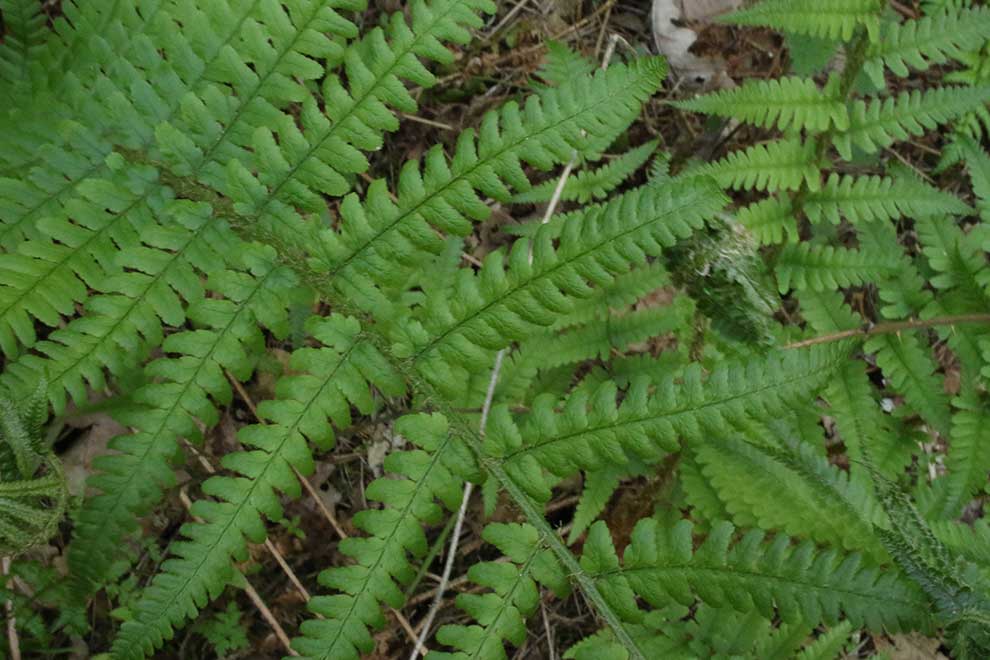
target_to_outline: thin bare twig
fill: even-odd
[[[922,329],[942,326],[972,323],[983,324],[990,324],[990,314],[965,314],[921,320],[911,320],[879,323],[874,325],[842,331],[791,343],[784,346],[785,349],[795,349],[819,344],[828,343],[854,337],[865,337],[883,334],[896,333],[909,330]]]
[[[439,585],[428,613],[422,626],[414,648],[410,656],[410,660],[417,660],[420,654],[426,655],[425,641],[429,636],[432,624],[440,608],[453,567],[464,520],[473,487],[472,482],[465,482],[462,500],[451,537],[450,546]],[[488,417],[493,399],[498,377],[506,350],[502,349],[497,353],[488,386],[479,424],[479,435],[484,436]]]
[[[293,466],[291,466],[294,473],[297,477],[303,487],[316,503],[321,512],[341,539],[348,538],[348,536],[333,514],[326,506],[322,499],[308,479],[304,476]],[[259,416],[256,406],[248,393],[241,383],[228,371],[226,374],[228,379],[239,395],[248,407],[256,421],[261,424],[266,424]]]
[[[289,655],[294,656],[300,655],[291,647],[291,640],[253,586],[245,576],[243,589],[263,618],[271,628],[276,637],[284,647]],[[183,488],[179,493],[180,500],[193,519],[201,523],[206,523],[200,517],[191,514],[192,502]],[[206,460],[200,457],[201,462]]]

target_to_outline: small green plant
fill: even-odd
[[[938,638],[959,659],[990,655],[990,530],[979,512],[987,498],[990,353],[990,157],[983,147],[990,87],[984,85],[990,9],[965,2],[926,3],[923,15],[906,19],[879,0],[763,0],[722,19],[733,26],[777,29],[792,45],[809,38],[838,59],[803,57],[802,72],[673,102],[679,113],[703,113],[750,125],[756,138],[711,162],[681,162],[658,150],[665,137],[629,144],[630,129],[668,73],[662,57],[614,55],[601,66],[555,43],[526,95],[504,102],[446,144],[426,145],[419,158],[382,167],[377,155],[439,77],[497,6],[489,0],[414,0],[395,14],[367,10],[364,0],[145,0],[135,3],[64,0],[50,30],[37,0],[0,0],[4,29],[0,52],[0,125],[0,432],[0,541],[7,556],[50,541],[63,521],[67,498],[59,461],[44,438],[45,422],[113,395],[106,407],[126,430],[95,463],[65,547],[67,573],[54,599],[62,617],[32,641],[86,628],[86,610],[122,620],[106,650],[113,659],[139,658],[181,646],[176,633],[188,625],[221,656],[249,646],[241,605],[210,609],[220,595],[245,593],[291,652],[307,658],[348,659],[375,651],[374,632],[406,607],[447,540],[458,541],[474,485],[482,490],[484,552],[465,569],[472,586],[454,599],[461,613],[434,631],[431,607],[421,634],[432,658],[505,658],[547,599],[580,593],[600,628],[571,645],[564,658],[837,657],[883,635],[915,631]],[[360,488],[369,505],[332,533],[284,510],[309,490],[318,459],[360,420],[390,422],[383,476]],[[307,605],[301,621],[277,621],[244,574],[262,546],[295,581],[297,577],[268,536],[282,529],[296,542],[325,538],[318,579],[296,587]],[[177,470],[192,457],[211,475],[180,491],[194,500],[163,561],[129,549],[144,520],[177,488]],[[654,478],[663,486],[628,529],[610,526],[609,503],[624,482]],[[236,396],[252,416],[216,464],[196,448],[219,423]],[[537,218],[505,226],[476,253],[469,242],[496,202]],[[894,150],[944,127],[953,129],[915,164]],[[548,517],[555,497],[579,489],[566,535]],[[280,377],[257,403],[241,386],[274,363]],[[926,70],[925,85],[897,83]]]

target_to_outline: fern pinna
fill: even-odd
[[[508,98],[444,144],[428,145],[405,163],[385,162],[386,148],[444,73],[462,65],[475,33],[505,9],[488,0],[414,0],[392,15],[359,0],[63,1],[55,13],[32,0],[1,0],[0,85],[6,104],[0,124],[0,537],[15,577],[5,594],[24,649],[39,652],[58,635],[87,636],[116,659],[184,649],[176,636],[187,624],[225,649],[234,642],[242,592],[291,656],[334,659],[373,654],[386,621],[424,618],[412,652],[438,658],[503,658],[526,643],[529,625],[551,629],[545,603],[579,592],[595,616],[563,657],[837,657],[854,646],[880,650],[884,635],[912,631],[939,637],[958,658],[990,653],[986,524],[978,519],[987,494],[990,324],[990,163],[980,126],[990,95],[979,68],[990,29],[990,11],[972,2],[931,2],[910,18],[879,0],[763,0],[718,19],[736,30],[768,28],[842,52],[827,72],[795,73],[691,97],[676,84],[656,100],[668,71],[663,58],[609,50],[602,65],[553,42],[527,93]],[[304,585],[274,543],[303,494],[322,503],[308,480],[338,444],[379,423],[391,448],[371,483],[346,481],[365,505],[342,527],[327,510],[320,561],[317,584]],[[643,107],[752,125],[758,137],[705,162],[661,151],[667,136],[639,140]],[[60,422],[96,410],[123,426],[73,499],[53,447]],[[422,608],[423,579],[449,541],[454,554],[474,484],[482,490],[479,542],[467,557],[449,556],[434,607]],[[275,617],[251,582],[283,571],[306,603],[306,613]],[[165,543],[142,537],[148,517],[174,503],[178,484],[189,511]],[[617,492],[640,482],[660,484],[628,525],[615,515]],[[936,164],[896,150],[949,124]],[[431,626],[455,565],[471,584]],[[39,543],[65,556],[66,579],[52,578]],[[939,85],[903,85],[922,70]],[[497,204],[521,222],[491,222]],[[37,600],[17,591],[27,579],[37,580]]]

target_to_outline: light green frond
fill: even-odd
[[[879,16],[883,3],[879,0],[825,0],[811,4],[804,0],[763,0],[752,7],[721,17],[723,21],[739,25],[772,27],[777,30],[833,40],[850,41],[856,28],[863,27],[869,32],[872,41],[879,37]]]
[[[877,469],[892,478],[902,470],[911,457],[913,443],[894,432],[890,418],[881,411],[863,364],[858,361],[850,361],[840,366],[822,394],[830,407],[830,415],[834,418],[839,436],[850,459],[849,471],[852,476],[868,481],[868,475],[864,470],[864,451],[868,451]],[[842,294],[838,292],[824,292],[802,291],[800,297],[801,311],[818,336],[858,328],[863,320],[844,304]]]
[[[882,520],[882,512],[866,487],[829,463],[817,448],[793,438],[788,439],[788,445],[778,449],[746,441],[739,437],[726,436],[720,439],[693,443],[692,448],[702,471],[737,524],[770,530],[775,529],[818,542],[863,552],[878,560],[886,559],[886,553],[873,532],[873,521]],[[761,444],[771,437],[769,430],[753,430]],[[788,493],[786,500],[773,495],[782,489]]]
[[[615,352],[623,352],[632,344],[669,333],[684,327],[694,311],[694,306],[686,296],[680,296],[675,304],[644,309],[589,322],[561,333],[553,333],[537,337],[523,344],[521,349],[539,368],[552,368],[598,358],[606,360]]]
[[[812,79],[797,77],[785,77],[777,79],[765,80],[748,79],[741,86],[674,103],[679,109],[731,118],[769,128],[775,127],[782,131],[791,130],[805,130],[811,132],[820,132],[828,130],[830,126],[843,131],[848,125],[847,109],[843,99],[837,97],[838,78],[832,77],[824,89],[820,89]]]
[[[758,190],[772,192],[784,190],[797,190],[804,182],[812,192],[820,187],[820,176],[814,142],[794,139],[783,139],[753,146],[741,151],[735,151],[718,161],[694,166],[683,173],[682,178],[700,175],[713,177],[722,187],[740,190]]]
[[[593,200],[603,199],[640,168],[646,162],[656,149],[659,141],[653,140],[622,154],[601,167],[593,170],[583,170],[568,178],[563,187],[559,199],[563,201],[576,201],[583,204]],[[553,197],[559,181],[555,177],[527,191],[515,195],[511,201],[518,203],[536,203],[547,202]]]
[[[990,470],[990,443],[985,440],[986,429],[990,427],[990,405],[985,398],[972,387],[965,386],[961,394],[953,400],[955,410],[953,414],[948,451],[945,462],[948,473],[943,478],[947,480],[947,498],[943,511],[946,517],[957,518],[969,500],[987,487]]]
[[[494,408],[485,440],[488,454],[503,458],[508,472],[531,487],[530,496],[544,500],[549,494],[539,475],[543,469],[563,478],[582,470],[595,470],[606,464],[626,466],[631,456],[652,463],[658,459],[658,450],[675,451],[680,439],[691,441],[724,436],[758,418],[783,414],[798,398],[818,390],[841,359],[843,348],[829,347],[823,350],[772,352],[768,355],[720,365],[703,381],[698,364],[687,368],[675,378],[671,373],[655,384],[652,395],[647,381],[636,380],[617,406],[615,385],[609,381],[592,394],[582,389],[568,397],[561,413],[553,413],[556,402],[547,396],[536,400],[530,415],[517,427],[503,407]]]
[[[584,533],[603,511],[618,487],[622,478],[628,476],[630,469],[619,466],[608,465],[598,470],[591,471],[585,474],[583,488],[572,521],[572,526],[567,539],[568,544],[574,544]]]
[[[486,526],[482,534],[483,539],[497,548],[509,562],[483,562],[472,565],[467,576],[473,583],[491,590],[481,594],[465,593],[459,594],[456,599],[456,605],[478,623],[474,625],[445,625],[436,633],[437,640],[444,645],[459,649],[457,653],[430,652],[426,657],[430,660],[466,660],[480,658],[506,660],[504,642],[508,641],[518,648],[524,644],[527,634],[526,621],[538,608],[540,600],[539,585],[544,585],[561,596],[566,595],[570,588],[566,576],[551,552],[543,546],[537,530],[527,525],[494,523]]]
[[[3,16],[4,30],[3,41],[0,45],[0,90],[9,99],[13,99],[15,94],[29,92],[32,74],[32,66],[38,66],[37,56],[46,46],[46,38],[49,33],[46,27],[46,20],[39,3],[32,0],[3,0],[0,4],[0,12]],[[27,87],[18,89],[22,84]]]
[[[403,417],[395,424],[395,431],[412,444],[414,450],[390,453],[383,466],[390,475],[374,481],[366,490],[367,499],[384,504],[383,508],[362,510],[352,520],[356,526],[367,533],[366,537],[351,536],[338,545],[340,551],[356,563],[324,570],[319,577],[322,586],[335,590],[337,594],[313,597],[309,605],[310,612],[321,617],[308,619],[299,627],[302,634],[292,644],[302,657],[329,660],[356,660],[360,653],[369,653],[375,646],[369,630],[384,625],[382,606],[401,607],[404,601],[402,586],[412,580],[416,573],[411,557],[424,557],[429,546],[422,526],[441,522],[444,509],[455,512],[460,505],[463,480],[475,476],[474,460],[466,445],[449,432],[447,422],[442,416],[421,414]]]
[[[904,396],[906,403],[937,431],[944,436],[948,435],[951,422],[948,397],[945,393],[942,376],[936,372],[936,366],[926,346],[922,345],[914,331],[896,334],[878,334],[865,341],[864,350],[876,354],[876,360],[893,389]]]
[[[990,155],[976,143],[966,138],[960,138],[956,140],[960,147],[967,171],[969,175],[976,200],[976,205],[985,223],[990,223]]]
[[[785,293],[792,288],[819,291],[828,290],[862,284],[879,278],[891,272],[894,266],[875,255],[865,251],[802,242],[784,245],[777,257],[775,268],[780,293]]]
[[[83,314],[35,345],[34,350],[8,365],[0,380],[11,389],[23,389],[43,378],[49,383],[49,396],[57,413],[65,409],[67,393],[77,402],[86,402],[89,388],[100,390],[106,386],[106,372],[118,377],[133,371],[151,348],[160,345],[164,337],[164,326],[181,326],[186,320],[185,307],[202,299],[206,294],[200,278],[223,266],[227,259],[235,258],[243,243],[226,225],[212,222],[206,207],[185,202],[166,203],[166,190],[155,193],[163,207],[158,218],[145,217],[147,221],[139,243],[117,255],[117,265],[127,268],[96,283],[101,293],[86,299]]]
[[[550,40],[546,42],[547,51],[544,60],[536,74],[539,78],[552,85],[562,85],[573,79],[590,75],[595,70],[595,63],[582,55],[574,51],[564,42]]]
[[[387,363],[369,344],[361,341],[360,325],[350,317],[314,317],[308,329],[322,347],[300,349],[293,354],[292,367],[302,373],[284,377],[277,386],[276,399],[259,405],[260,424],[242,428],[236,437],[249,449],[224,455],[222,466],[238,476],[215,476],[203,483],[203,493],[216,499],[195,501],[191,513],[202,520],[183,525],[185,540],[171,544],[172,556],[136,604],[134,617],[123,625],[112,649],[113,658],[141,658],[163,644],[177,629],[235,578],[234,561],[245,560],[248,542],[261,543],[267,537],[263,517],[276,522],[283,517],[279,493],[297,497],[300,489],[295,472],[310,475],[314,466],[308,442],[327,449],[333,442],[332,424],[339,429],[351,425],[350,406],[367,415],[376,407],[369,384],[388,395],[400,394],[403,386]],[[375,499],[375,487],[370,487],[367,497]]]
[[[740,208],[737,212],[736,218],[756,239],[761,245],[770,245],[783,243],[786,235],[788,241],[793,240],[798,236],[797,223],[791,201],[788,196],[776,196]]]
[[[649,517],[637,523],[620,567],[597,573],[598,581],[613,585],[616,593],[634,593],[656,608],[665,608],[673,602],[690,608],[697,599],[712,607],[731,607],[742,613],[754,611],[771,620],[779,615],[785,622],[836,625],[842,616],[856,625],[876,629],[911,629],[926,618],[927,602],[917,588],[896,571],[885,569],[857,554],[820,549],[807,541],[795,546],[785,534],[768,539],[763,531],[753,529],[734,541],[734,527],[726,522],[717,522],[700,546],[693,538],[691,522],[683,520],[669,528]],[[585,543],[585,558],[601,553],[598,544],[611,545],[604,523],[596,523],[590,534],[599,538]]]
[[[850,637],[854,630],[853,624],[849,620],[844,620],[831,628],[806,647],[796,656],[796,660],[837,660],[846,657],[844,649],[850,642]]]
[[[138,389],[115,415],[118,422],[135,430],[111,440],[109,445],[116,453],[96,458],[92,464],[96,471],[87,481],[87,486],[100,492],[87,498],[75,518],[74,536],[67,553],[73,576],[73,591],[82,599],[94,593],[110,575],[113,564],[121,558],[125,538],[137,528],[137,519],[149,512],[175,480],[170,460],[179,450],[179,439],[197,441],[202,437],[201,427],[210,428],[219,421],[218,405],[228,404],[232,396],[226,373],[241,379],[249,378],[266,345],[259,325],[281,336],[287,331],[286,305],[298,283],[289,270],[275,265],[271,251],[252,248],[245,256],[247,270],[215,273],[209,283],[212,291],[225,295],[202,300],[190,307],[188,314],[198,328],[171,334],[162,345],[167,356],[150,363],[144,370],[149,383]]]
[[[450,160],[439,146],[429,151],[422,161],[410,161],[400,170],[396,201],[392,200],[384,180],[372,183],[362,203],[355,195],[346,197],[341,207],[341,231],[323,230],[306,246],[315,269],[325,272],[337,290],[369,307],[375,314],[383,317],[391,306],[387,297],[376,291],[376,285],[401,283],[412,267],[439,251],[442,241],[435,231],[462,236],[471,230],[473,220],[484,219],[490,212],[478,192],[508,202],[511,189],[526,190],[530,184],[522,168],[525,163],[544,170],[569,160],[576,149],[602,150],[638,115],[642,103],[658,88],[666,70],[660,59],[647,59],[629,67],[614,66],[592,78],[578,78],[529,98],[523,106],[511,103],[486,115],[477,134],[469,130],[462,134]],[[405,255],[397,262],[395,254]]]
[[[844,159],[851,160],[854,146],[868,153],[873,153],[896,142],[919,136],[976,108],[990,100],[990,87],[943,87],[923,91],[903,91],[898,96],[867,102],[858,99],[851,106],[849,128],[835,134],[833,138],[834,145]]]
[[[422,374],[440,387],[457,380],[449,375],[452,368],[473,368],[490,363],[491,352],[528,337],[533,331],[551,325],[574,308],[575,301],[590,296],[596,288],[610,284],[616,276],[628,272],[631,266],[640,265],[698,228],[724,204],[725,198],[710,181],[700,179],[662,188],[646,186],[620,196],[602,207],[591,207],[577,221],[566,224],[555,248],[550,229],[540,231],[533,239],[518,239],[507,256],[501,251],[490,253],[478,274],[461,270],[452,295],[429,298],[417,314],[416,323],[404,323],[402,353],[410,356]]]
[[[986,6],[952,11],[943,11],[904,22],[884,22],[881,27],[881,39],[871,44],[867,51],[864,69],[879,87],[883,86],[883,70],[884,66],[897,76],[906,77],[910,75],[910,69],[924,71],[933,65],[944,64],[962,52],[978,49],[986,40],[986,36],[990,31],[990,10]]]
[[[854,224],[883,220],[945,214],[949,213],[963,215],[973,210],[955,196],[932,187],[913,177],[889,177],[840,175],[832,173],[821,190],[807,195],[802,209],[812,222],[828,221],[837,225],[843,216]]]

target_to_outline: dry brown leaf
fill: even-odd
[[[97,456],[108,453],[107,443],[114,437],[128,433],[128,429],[118,423],[105,413],[94,414],[67,418],[66,424],[72,428],[85,429],[73,445],[60,456],[63,464],[68,488],[70,493],[75,496],[83,496],[86,478],[93,472],[92,462]]]
[[[876,651],[884,652],[893,660],[948,660],[947,656],[938,651],[941,642],[937,639],[931,639],[917,633],[893,635],[888,638],[875,638]]]
[[[732,87],[734,83],[725,71],[724,64],[711,58],[697,56],[689,50],[698,38],[696,31],[678,24],[688,21],[706,21],[717,15],[736,9],[742,4],[742,0],[653,0],[650,19],[654,41],[658,51],[666,57],[672,70],[689,86],[709,89]]]

